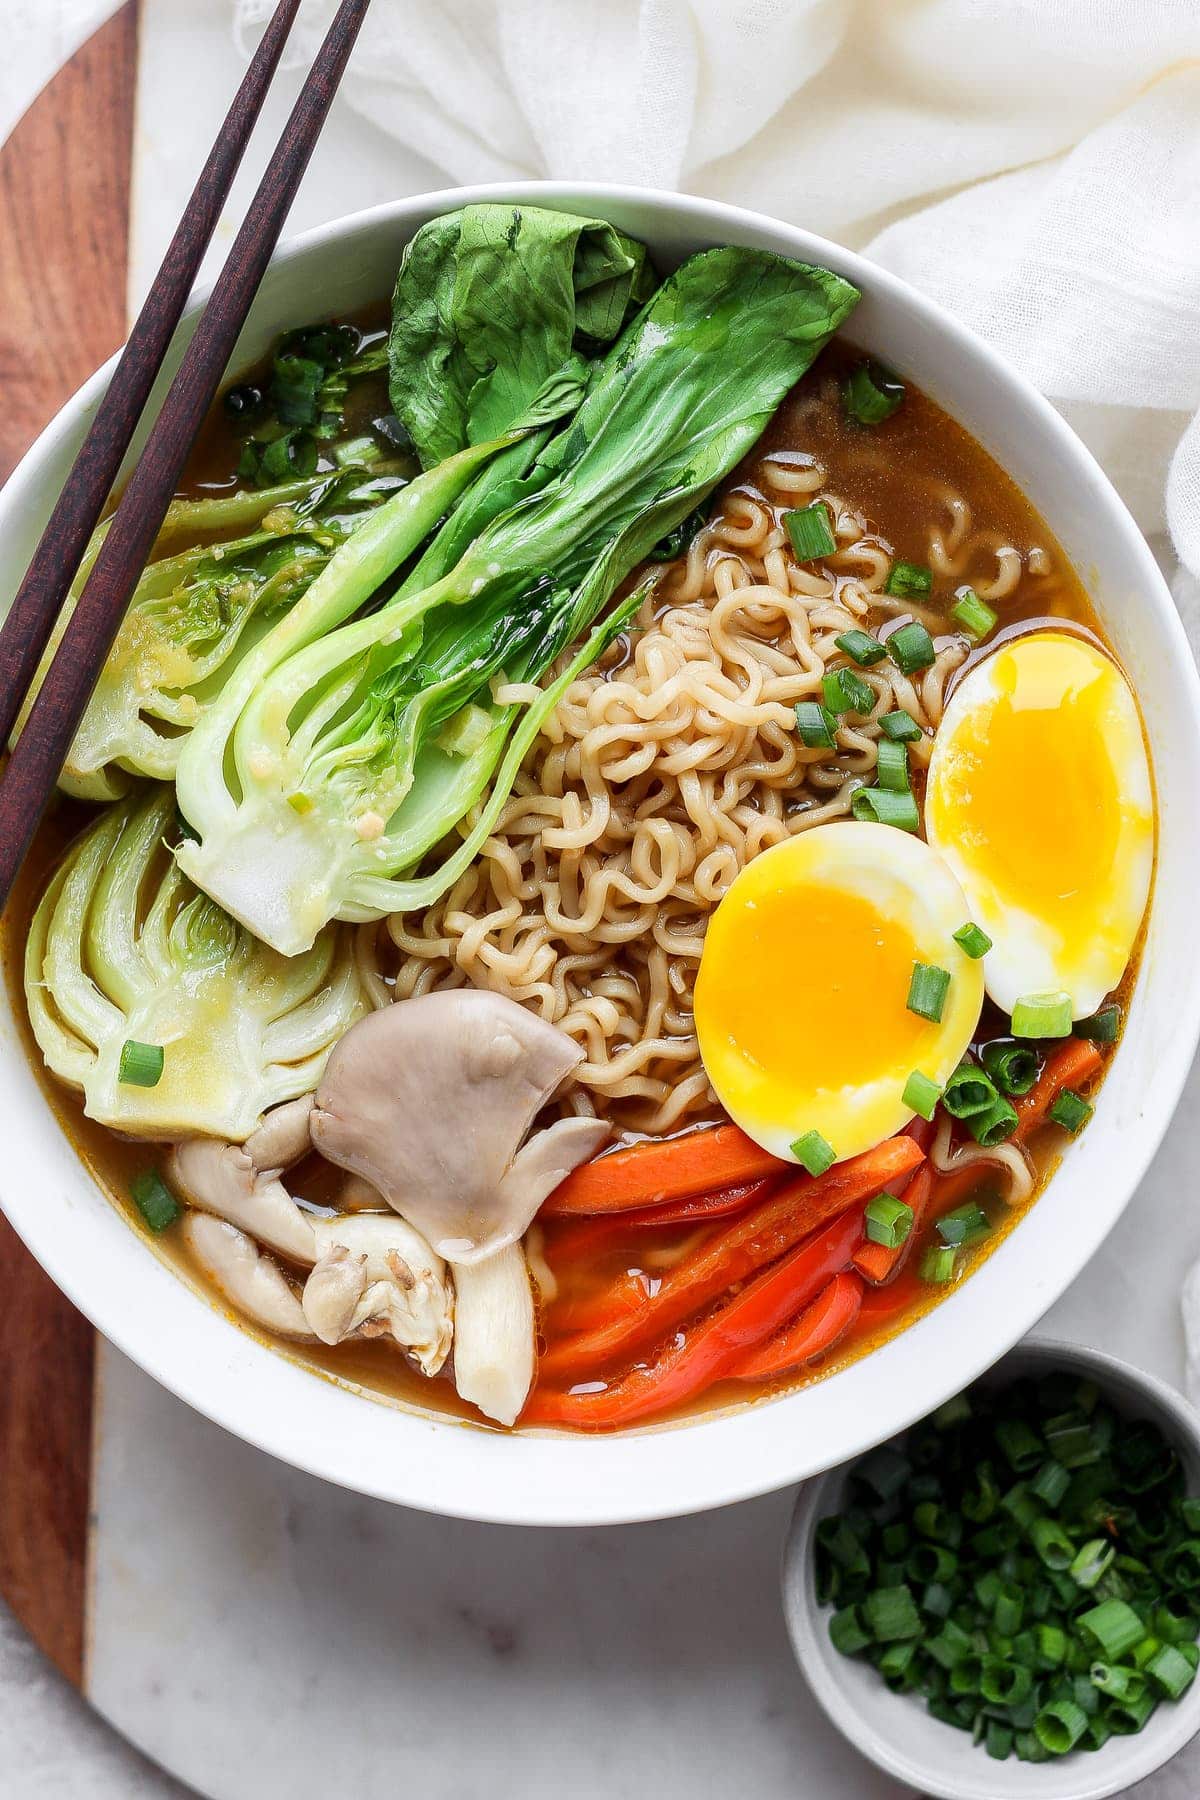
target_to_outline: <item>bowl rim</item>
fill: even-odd
[[[49,1221],[45,1201],[0,1173],[0,1207],[52,1280],[112,1343],[188,1404],[249,1443],[312,1474],[374,1496],[444,1514],[499,1523],[574,1525],[626,1523],[691,1513],[776,1491],[903,1429],[1012,1348],[1080,1271],[1126,1206],[1170,1123],[1200,1035],[1200,968],[1171,975],[1184,1016],[1159,1061],[1118,1186],[1078,1224],[1054,1277],[1029,1280],[982,1348],[974,1337],[960,1347],[952,1380],[945,1377],[934,1322],[954,1309],[955,1295],[891,1342],[920,1339],[922,1373],[881,1430],[858,1427],[833,1408],[832,1440],[815,1455],[801,1432],[788,1432],[789,1408],[869,1364],[880,1351],[822,1383],[755,1405],[714,1412],[664,1428],[601,1437],[487,1432],[408,1408],[369,1407],[376,1424],[357,1429],[316,1395],[323,1390],[345,1408],[365,1404],[349,1384],[321,1382],[196,1296],[128,1229],[147,1272],[136,1276],[151,1301],[151,1270],[169,1279],[177,1297],[167,1330],[157,1331],[123,1293],[104,1295]],[[1171,652],[1186,698],[1187,740],[1172,748],[1200,789],[1200,682],[1177,611],[1149,547],[1095,459],[1045,397],[972,331],[900,277],[821,236],[727,203],[624,185],[580,182],[503,182],[436,190],[349,214],[282,241],[270,269],[287,273],[311,255],[365,232],[409,233],[428,217],[480,200],[545,205],[603,216],[613,207],[649,214],[648,238],[657,226],[733,242],[772,239],[803,260],[827,263],[867,290],[883,310],[895,308],[952,348],[982,393],[1003,389],[1047,447],[1071,465],[1089,508],[1104,516],[1138,574],[1138,592],[1155,631]],[[0,540],[24,502],[43,482],[43,466],[79,427],[112,372],[115,356],[85,383],[47,425],[0,492]],[[388,1416],[406,1421],[383,1459],[364,1443]],[[476,1445],[489,1443],[486,1480],[482,1458],[453,1449],[448,1434]],[[198,1313],[239,1339],[240,1351],[202,1324]],[[195,1354],[200,1339],[224,1366],[216,1369]],[[203,288],[188,305],[185,328],[211,290]],[[74,1165],[91,1195],[91,1174],[72,1148]],[[307,1398],[299,1396],[282,1371],[303,1381]],[[760,1423],[768,1411],[774,1428],[764,1434]]]
[[[856,1457],[804,1483],[798,1494],[781,1554],[781,1603],[788,1636],[799,1670],[827,1718],[863,1756],[897,1779],[938,1800],[961,1800],[963,1788],[900,1750],[830,1671],[831,1663],[817,1646],[825,1610],[816,1600],[807,1574],[815,1526]],[[1009,1363],[1014,1377],[1031,1367],[1073,1365],[1094,1375],[1099,1384],[1123,1385],[1140,1395],[1177,1443],[1186,1445],[1194,1467],[1200,1467],[1200,1414],[1177,1388],[1118,1356],[1066,1340],[1037,1336],[1023,1340],[986,1372],[986,1379],[1002,1379]],[[1105,1752],[1053,1763],[1056,1771],[1078,1770],[1081,1780],[1055,1789],[1055,1800],[1106,1800],[1160,1769],[1200,1732],[1200,1679],[1176,1703],[1158,1709],[1151,1728],[1116,1741],[1125,1746],[1121,1770],[1110,1779],[1103,1775]],[[971,1800],[978,1800],[983,1788],[972,1790]]]

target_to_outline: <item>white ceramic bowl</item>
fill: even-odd
[[[828,1717],[860,1751],[903,1783],[940,1800],[1097,1800],[1120,1793],[1162,1766],[1200,1731],[1200,1681],[1194,1682],[1179,1702],[1161,1704],[1140,1734],[1113,1737],[1098,1752],[1077,1752],[1039,1764],[993,1759],[966,1734],[932,1718],[916,1698],[890,1693],[871,1665],[839,1654],[828,1637],[829,1608],[817,1604],[813,1563],[813,1538],[818,1520],[840,1509],[850,1470],[841,1467],[805,1485],[798,1498],[783,1556],[783,1604],[789,1635],[801,1670]],[[1061,1367],[1095,1380],[1123,1416],[1153,1420],[1177,1448],[1191,1494],[1200,1494],[1200,1417],[1171,1387],[1122,1361],[1099,1352],[1048,1340],[1030,1340],[1006,1357],[993,1374],[997,1382]]]
[[[245,367],[284,328],[387,296],[404,243],[426,219],[474,199],[515,199],[604,216],[647,242],[664,267],[702,246],[734,242],[832,266],[864,293],[851,327],[855,338],[919,384],[998,458],[1045,516],[1085,582],[1145,706],[1158,786],[1161,833],[1158,873],[1140,982],[1095,1121],[1070,1150],[1047,1195],[959,1293],[873,1356],[793,1396],[668,1429],[603,1439],[497,1434],[374,1403],[309,1373],[235,1328],[165,1267],[100,1193],[58,1128],[23,1053],[14,1020],[0,1016],[0,1115],[7,1123],[0,1189],[7,1216],[44,1268],[94,1324],[159,1381],[231,1431],[298,1466],[360,1491],[448,1514],[527,1524],[617,1522],[680,1514],[766,1492],[843,1461],[925,1413],[1009,1348],[1067,1286],[1114,1224],[1150,1160],[1175,1106],[1200,1027],[1200,960],[1193,955],[1200,805],[1200,686],[1171,598],[1141,536],[1096,464],[1049,405],[994,354],[936,306],[873,264],[817,237],[730,206],[632,189],[530,184],[440,192],[360,214],[290,241],[270,266],[232,365]],[[109,374],[102,369],[61,412],[0,494],[0,608],[7,605]]]

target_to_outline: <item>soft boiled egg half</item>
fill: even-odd
[[[943,860],[923,841],[888,825],[839,821],[814,828],[763,851],[741,871],[710,920],[695,990],[695,1016],[701,1054],[712,1088],[734,1121],[769,1151],[786,1160],[802,1160],[794,1146],[816,1132],[838,1161],[862,1152],[905,1127],[916,1110],[905,1094],[915,1071],[940,1090],[969,1047],[983,1001],[982,965],[968,957],[953,937],[971,918],[961,887]],[[935,1020],[909,1008],[916,965],[948,975]]]
[[[1019,999],[1047,993],[1069,994],[1074,1019],[1092,1014],[1119,981],[1132,953],[1150,890],[1154,850],[1153,786],[1134,696],[1117,665],[1096,644],[1067,632],[1040,630],[1003,644],[964,677],[954,690],[935,738],[925,797],[925,833],[961,884],[974,919],[993,942],[983,964],[988,995],[1009,1014]]]

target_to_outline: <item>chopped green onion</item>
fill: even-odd
[[[875,1589],[867,1594],[862,1603],[862,1612],[865,1623],[875,1641],[884,1643],[921,1637],[923,1633],[920,1617],[910,1589],[905,1583]]]
[[[152,1089],[158,1084],[163,1073],[165,1056],[163,1047],[130,1039],[123,1043],[119,1056],[118,1081],[122,1084]]]
[[[835,553],[837,545],[824,502],[816,501],[807,507],[783,513],[782,521],[788,533],[796,560],[805,563],[827,557]]]
[[[937,657],[932,638],[926,629],[919,621],[911,620],[889,635],[885,646],[890,658],[903,673],[911,675],[931,666]]]
[[[995,1760],[1004,1760],[1012,1753],[1015,1732],[995,1719],[988,1719],[986,1726],[984,1745],[987,1754]]]
[[[1075,1558],[1076,1547],[1057,1520],[1052,1518],[1035,1519],[1030,1529],[1030,1537],[1035,1551],[1045,1566],[1054,1570],[1067,1570]]]
[[[919,1268],[920,1278],[927,1283],[935,1285],[942,1285],[954,1280],[957,1252],[953,1246],[930,1246],[923,1255]]]
[[[970,1244],[989,1234],[991,1227],[986,1214],[977,1202],[970,1201],[937,1219],[936,1228],[944,1244],[956,1247]]]
[[[1151,1683],[1170,1699],[1178,1700],[1194,1680],[1196,1670],[1190,1661],[1173,1645],[1162,1645],[1146,1664],[1145,1673]]]
[[[863,787],[856,790],[852,798],[851,809],[854,818],[860,821],[881,823],[914,833],[919,830],[920,818],[916,800],[911,793],[898,793],[878,787]]]
[[[156,1234],[164,1231],[180,1216],[180,1209],[171,1190],[156,1171],[149,1170],[140,1172],[133,1177],[130,1184],[131,1197],[150,1230]]]
[[[1073,1032],[1075,1036],[1099,1043],[1115,1042],[1119,1034],[1121,1021],[1121,1008],[1114,1003],[1102,1008],[1090,1017],[1079,1020],[1074,1023]]]
[[[892,1249],[900,1247],[908,1238],[913,1224],[913,1211],[906,1203],[885,1192],[874,1197],[867,1205],[864,1211],[865,1234],[870,1241]]]
[[[904,598],[928,596],[932,587],[932,572],[927,566],[904,560],[897,560],[893,565],[885,584],[885,591],[889,596]]]
[[[987,636],[997,623],[997,615],[994,610],[979,598],[971,588],[960,589],[956,602],[951,609],[951,615],[964,631],[977,640]]]
[[[888,1501],[900,1492],[912,1472],[909,1459],[892,1445],[882,1445],[867,1456],[856,1468],[856,1478],[870,1486],[881,1501]]]
[[[887,653],[884,645],[876,638],[861,630],[855,629],[835,637],[835,645],[860,666],[868,667],[885,657]]]
[[[1138,1671],[1118,1665],[1111,1665],[1098,1662],[1091,1665],[1090,1676],[1092,1684],[1099,1692],[1118,1700],[1136,1700],[1145,1690],[1145,1677]]]
[[[905,386],[884,366],[870,358],[857,364],[846,377],[843,386],[843,399],[846,412],[858,424],[866,426],[881,423],[896,412],[905,398]]]
[[[993,946],[992,941],[982,929],[973,922],[969,922],[953,933],[954,941],[958,943],[966,955],[973,960],[980,960]]]
[[[1108,1722],[1113,1733],[1132,1735],[1141,1731],[1158,1703],[1153,1692],[1145,1691],[1135,1700],[1114,1702],[1108,1712]]]
[[[1072,1089],[1063,1089],[1056,1097],[1049,1109],[1049,1118],[1075,1136],[1092,1116],[1094,1109],[1085,1099]]]
[[[1034,1725],[1035,1733],[1043,1747],[1053,1755],[1063,1755],[1070,1751],[1084,1734],[1089,1720],[1082,1709],[1071,1700],[1061,1699],[1045,1705],[1037,1715]]]
[[[995,1088],[986,1073],[968,1061],[963,1061],[948,1080],[941,1100],[951,1117],[964,1119],[989,1109],[998,1097]]]
[[[1072,1034],[1072,1003],[1069,995],[1059,991],[1045,991],[1018,998],[1013,1007],[1012,1022],[1014,1035],[1023,1038],[1061,1038]]]
[[[943,1090],[921,1071],[915,1070],[909,1075],[902,1093],[902,1104],[928,1121],[932,1119]]]
[[[979,1144],[991,1148],[1005,1141],[1017,1127],[1018,1117],[1014,1109],[1006,1098],[998,1096],[993,1104],[985,1111],[971,1115],[965,1122],[971,1134]]]
[[[1039,1464],[1044,1454],[1044,1445],[1041,1437],[1024,1418],[1000,1418],[994,1427],[993,1435],[1006,1460],[1017,1474],[1029,1472]]]
[[[1079,1630],[1088,1638],[1095,1641],[1107,1662],[1115,1663],[1144,1636],[1144,1627],[1136,1612],[1123,1600],[1107,1599],[1099,1605],[1080,1614],[1076,1622]]]
[[[910,789],[910,781],[907,749],[903,743],[884,739],[877,744],[877,781],[881,789],[906,794]]]
[[[849,712],[861,715],[869,714],[874,704],[874,693],[870,686],[849,668],[842,667],[825,674],[822,683],[825,708],[831,713],[837,715]]]
[[[1070,1472],[1055,1459],[1051,1458],[1043,1463],[1029,1484],[1030,1491],[1048,1506],[1057,1507],[1065,1496],[1071,1480]]]
[[[935,965],[927,965],[917,962],[913,966],[907,1000],[907,1010],[934,1023],[940,1023],[950,985],[949,972]]]
[[[1037,1053],[1028,1046],[997,1039],[983,1046],[981,1056],[985,1068],[1000,1091],[1008,1096],[1021,1096],[1031,1089],[1038,1077],[1039,1065]]]
[[[818,1176],[826,1172],[837,1159],[832,1147],[819,1131],[810,1130],[794,1141],[791,1147],[792,1153],[813,1177]]]
[[[863,1626],[858,1605],[851,1605],[834,1613],[829,1622],[829,1636],[836,1649],[843,1655],[854,1655],[867,1647],[871,1641],[871,1635]]]
[[[912,742],[920,739],[923,734],[921,728],[908,712],[901,710],[895,710],[881,716],[877,722],[884,736],[897,742]]]
[[[807,700],[796,703],[795,712],[798,731],[805,746],[811,749],[821,748],[832,749],[836,747],[837,719],[819,702]]]

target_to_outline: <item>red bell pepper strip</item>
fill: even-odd
[[[602,1156],[575,1169],[548,1197],[541,1210],[546,1217],[628,1211],[708,1193],[794,1170],[794,1165],[772,1156],[732,1123],[692,1131],[675,1138],[645,1140]]]
[[[804,1177],[786,1184],[710,1238],[666,1274],[649,1304],[633,1317],[615,1319],[610,1326],[558,1342],[542,1358],[541,1373],[550,1382],[587,1380],[618,1359],[626,1360],[727,1291],[780,1258],[826,1221],[906,1176],[924,1158],[921,1148],[903,1133],[815,1177]],[[857,1234],[841,1260],[826,1272],[831,1275],[846,1265],[861,1235],[861,1214],[856,1214]]]
[[[567,1424],[583,1429],[615,1429],[683,1404],[738,1368],[746,1351],[768,1339],[810,1298],[814,1290],[814,1269],[829,1259],[826,1247],[806,1242],[657,1353],[653,1362],[634,1368],[602,1390],[572,1392],[538,1385],[522,1414],[522,1424]],[[839,1240],[836,1253],[844,1261],[854,1242],[854,1229],[861,1231],[861,1217],[855,1212],[827,1227],[820,1237]],[[819,1286],[827,1277],[817,1276]]]
[[[773,1182],[766,1178],[716,1192],[669,1201],[656,1206],[621,1213],[596,1215],[558,1225],[547,1241],[545,1253],[553,1265],[598,1257],[622,1248],[631,1233],[678,1225],[698,1226],[746,1211],[771,1189]]]
[[[834,1277],[785,1329],[757,1348],[735,1370],[738,1379],[760,1381],[781,1375],[826,1353],[849,1331],[858,1316],[863,1298],[864,1284],[860,1276],[852,1271],[844,1271]]]

